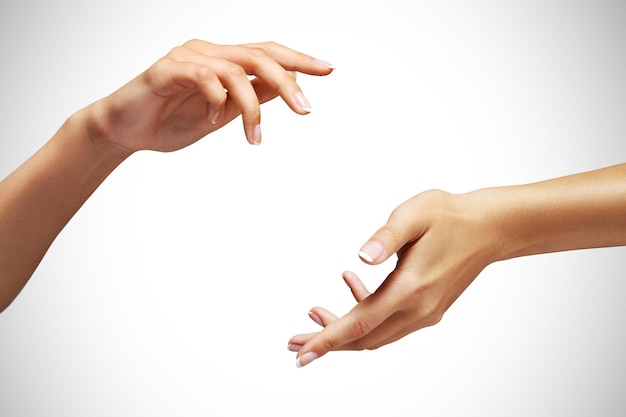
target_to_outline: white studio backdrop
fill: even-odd
[[[263,106],[263,145],[247,146],[239,120],[187,149],[171,154],[143,153],[134,155],[112,174],[63,231],[18,299],[0,317],[0,416],[320,416],[461,416],[624,415],[626,406],[621,390],[626,382],[624,248],[570,252],[517,259],[489,266],[436,325],[375,351],[332,353],[300,370],[286,344],[293,334],[316,330],[306,313],[317,304],[343,315],[354,303],[339,274],[349,268],[359,273],[373,290],[393,267],[393,260],[375,268],[361,264],[355,253],[399,203],[431,187],[459,193],[486,186],[524,183],[624,162],[626,153],[626,4],[618,1],[385,1],[176,1],[67,1],[46,6],[34,1],[7,1],[0,6],[1,91],[0,176],[4,177],[38,149],[75,110],[117,89],[176,46],[193,37],[219,43],[275,41],[333,63],[338,69],[325,79],[301,75],[298,81],[314,107],[310,116],[297,116],[278,100]]]

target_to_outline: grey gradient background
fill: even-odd
[[[298,80],[315,109],[306,118],[292,114],[280,100],[267,104],[263,112],[264,145],[248,147],[238,121],[189,148],[173,154],[141,153],[128,160],[106,181],[61,234],[21,295],[0,317],[0,415],[9,417],[54,416],[204,416],[208,415],[313,416],[443,416],[476,415],[487,416],[624,415],[626,374],[625,248],[570,252],[517,259],[489,266],[436,325],[376,351],[333,353],[304,369],[295,369],[295,355],[285,350],[289,336],[317,328],[307,317],[308,308],[318,304],[342,314],[354,304],[339,275],[344,269],[356,270],[373,289],[393,266],[391,262],[373,268],[358,262],[357,249],[402,201],[430,187],[458,193],[485,186],[524,183],[624,162],[626,156],[626,3],[619,1],[441,1],[437,2],[245,1],[67,1],[50,5],[28,0],[0,4],[0,114],[0,177],[4,177],[39,148],[71,113],[121,86],[175,46],[193,37],[224,44],[273,40],[334,63],[338,70],[324,80],[302,75]]]

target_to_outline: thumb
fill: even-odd
[[[363,245],[358,254],[363,262],[374,265],[381,263],[397,252],[408,243],[416,240],[422,235],[426,228],[426,222],[417,215],[415,208],[411,200],[409,200],[394,210],[390,216],[386,224],[382,227]]]

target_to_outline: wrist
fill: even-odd
[[[84,141],[86,146],[89,146],[98,156],[117,164],[121,163],[136,151],[124,147],[119,144],[112,141],[108,138],[108,134],[99,121],[97,114],[97,102],[75,112],[66,122],[64,126],[70,130],[72,135]]]
[[[483,188],[464,194],[465,203],[473,223],[477,225],[479,231],[481,252],[484,258],[484,265],[511,258],[516,249],[512,247],[517,242],[511,238],[511,224],[507,219],[505,215],[506,211],[506,206],[503,191],[499,188]]]
[[[56,175],[60,183],[68,184],[72,183],[78,199],[84,198],[80,194],[93,192],[105,178],[133,153],[116,144],[106,140],[100,135],[91,115],[90,106],[78,111],[69,117],[42,150],[42,157],[46,159],[50,175]]]
[[[570,232],[575,225],[569,224],[568,217],[558,202],[557,190],[542,189],[535,184],[518,185],[488,188],[479,191],[488,208],[486,214],[494,239],[495,260],[505,260],[513,258],[570,249],[575,249],[571,245],[576,239]]]

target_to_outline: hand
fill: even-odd
[[[371,294],[366,288],[358,276],[353,272],[347,271],[342,274],[344,281],[349,287],[356,301],[360,302]],[[339,318],[331,312],[321,307],[315,307],[309,311],[309,317],[317,324],[322,327],[325,327]],[[297,352],[302,349],[304,343],[318,333],[309,333],[311,334],[300,335],[293,338],[288,345],[288,349],[292,351]]]
[[[320,307],[311,310],[310,315],[317,323],[325,327],[321,332],[297,335],[289,341],[289,350],[298,351],[298,366],[303,366],[331,351],[374,349],[393,342],[421,328],[437,324],[444,313],[485,267],[495,259],[494,236],[496,230],[491,230],[484,216],[484,203],[470,194],[454,195],[439,191],[428,191],[412,198],[393,211],[386,225],[379,229],[363,247],[359,254],[362,260],[369,264],[379,264],[397,252],[398,260],[396,267],[374,293],[370,294],[354,273],[347,272],[342,275],[358,303],[349,313],[340,318]]]
[[[298,114],[307,114],[311,107],[295,80],[295,71],[316,75],[327,75],[334,69],[327,63],[274,43],[266,43],[232,46],[218,45],[198,40],[192,40],[172,50],[146,71],[109,96],[93,104],[86,109],[91,121],[90,136],[94,139],[103,139],[131,152],[138,150],[174,151],[185,147],[223,126],[241,114],[246,137],[249,143],[258,145],[261,141],[260,118],[260,104],[270,100],[280,95],[290,108]]]

